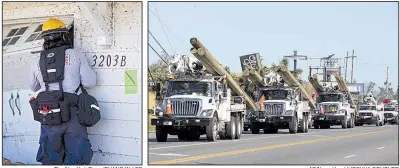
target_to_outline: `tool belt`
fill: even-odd
[[[43,125],[58,125],[62,123],[67,122],[71,119],[71,113],[73,109],[77,112],[77,95],[69,93],[65,93],[58,91],[43,91],[38,94],[37,98],[33,99],[29,101],[33,112],[34,120],[39,122]]]

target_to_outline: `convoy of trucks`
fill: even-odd
[[[270,69],[268,73],[261,75],[255,68],[247,67],[244,73],[248,75],[249,79],[256,84],[258,95],[253,99],[245,92],[225,69],[211,54],[203,44],[196,38],[192,38],[190,42],[193,47],[191,51],[195,58],[177,53],[169,66],[170,76],[165,89],[161,89],[158,83],[156,89],[159,104],[156,109],[157,118],[151,119],[151,124],[156,126],[156,138],[158,142],[166,142],[169,135],[177,135],[179,140],[199,140],[200,136],[205,134],[208,141],[215,141],[219,139],[240,139],[242,132],[250,129],[253,134],[259,134],[261,128],[264,133],[277,133],[279,129],[289,129],[289,133],[307,133],[311,126],[317,129],[329,128],[333,125],[341,125],[342,129],[351,128],[365,124],[375,124],[380,127],[386,123],[399,123],[397,106],[393,103],[386,103],[381,113],[372,94],[367,94],[361,103],[353,98],[354,93],[350,92],[346,82],[340,74],[336,72],[332,75],[337,79],[333,82],[319,81],[316,75],[312,75],[310,70],[309,82],[318,96],[316,100],[305,88],[287,67],[283,65],[278,65]]]

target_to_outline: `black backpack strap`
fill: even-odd
[[[80,88],[81,90],[81,92],[85,94],[87,94],[87,92],[85,88],[84,88],[82,84],[81,83],[75,91],[76,95],[78,92]]]

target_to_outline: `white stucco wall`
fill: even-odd
[[[40,132],[40,123],[33,120],[33,116],[28,101],[31,96],[38,94],[28,90],[28,76],[31,64],[38,59],[39,55],[30,52],[40,50],[42,41],[24,42],[38,25],[50,17],[60,18],[68,24],[73,20],[74,26],[74,47],[85,55],[97,75],[97,86],[89,91],[99,102],[102,118],[100,122],[92,128],[88,128],[89,135],[94,153],[92,164],[142,164],[142,137],[141,88],[142,32],[142,2],[61,2],[57,3],[41,2],[3,2],[3,36],[13,27],[23,24],[30,26],[24,34],[15,45],[3,47],[3,156],[14,162],[19,161],[28,164],[38,164],[35,160]],[[136,87],[137,93],[128,92],[132,87]],[[136,78],[131,72],[136,71]],[[16,115],[13,115],[12,109],[14,109]],[[19,99],[15,100],[18,93]],[[132,86],[133,80],[136,86]],[[128,73],[129,77],[124,75]]]

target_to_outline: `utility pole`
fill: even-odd
[[[354,55],[354,51],[353,49],[352,56],[348,56],[344,58],[346,58],[346,75],[347,73],[347,60],[348,58],[352,58],[352,62],[351,75],[351,79],[350,83],[351,83],[355,82],[353,80],[353,74],[354,62],[354,58],[358,56],[356,56]]]
[[[301,55],[297,55],[297,51],[295,49],[294,54],[295,55],[285,56],[283,57],[286,58],[290,58],[294,60],[294,71],[296,70],[297,66],[297,61],[298,59],[303,60],[307,60],[307,56]]]
[[[347,52],[347,56],[345,58],[345,80],[347,83],[347,69],[348,55],[348,50]]]
[[[386,99],[388,99],[388,78],[389,74],[388,76],[389,66],[387,66],[387,75],[385,84],[386,86]]]

